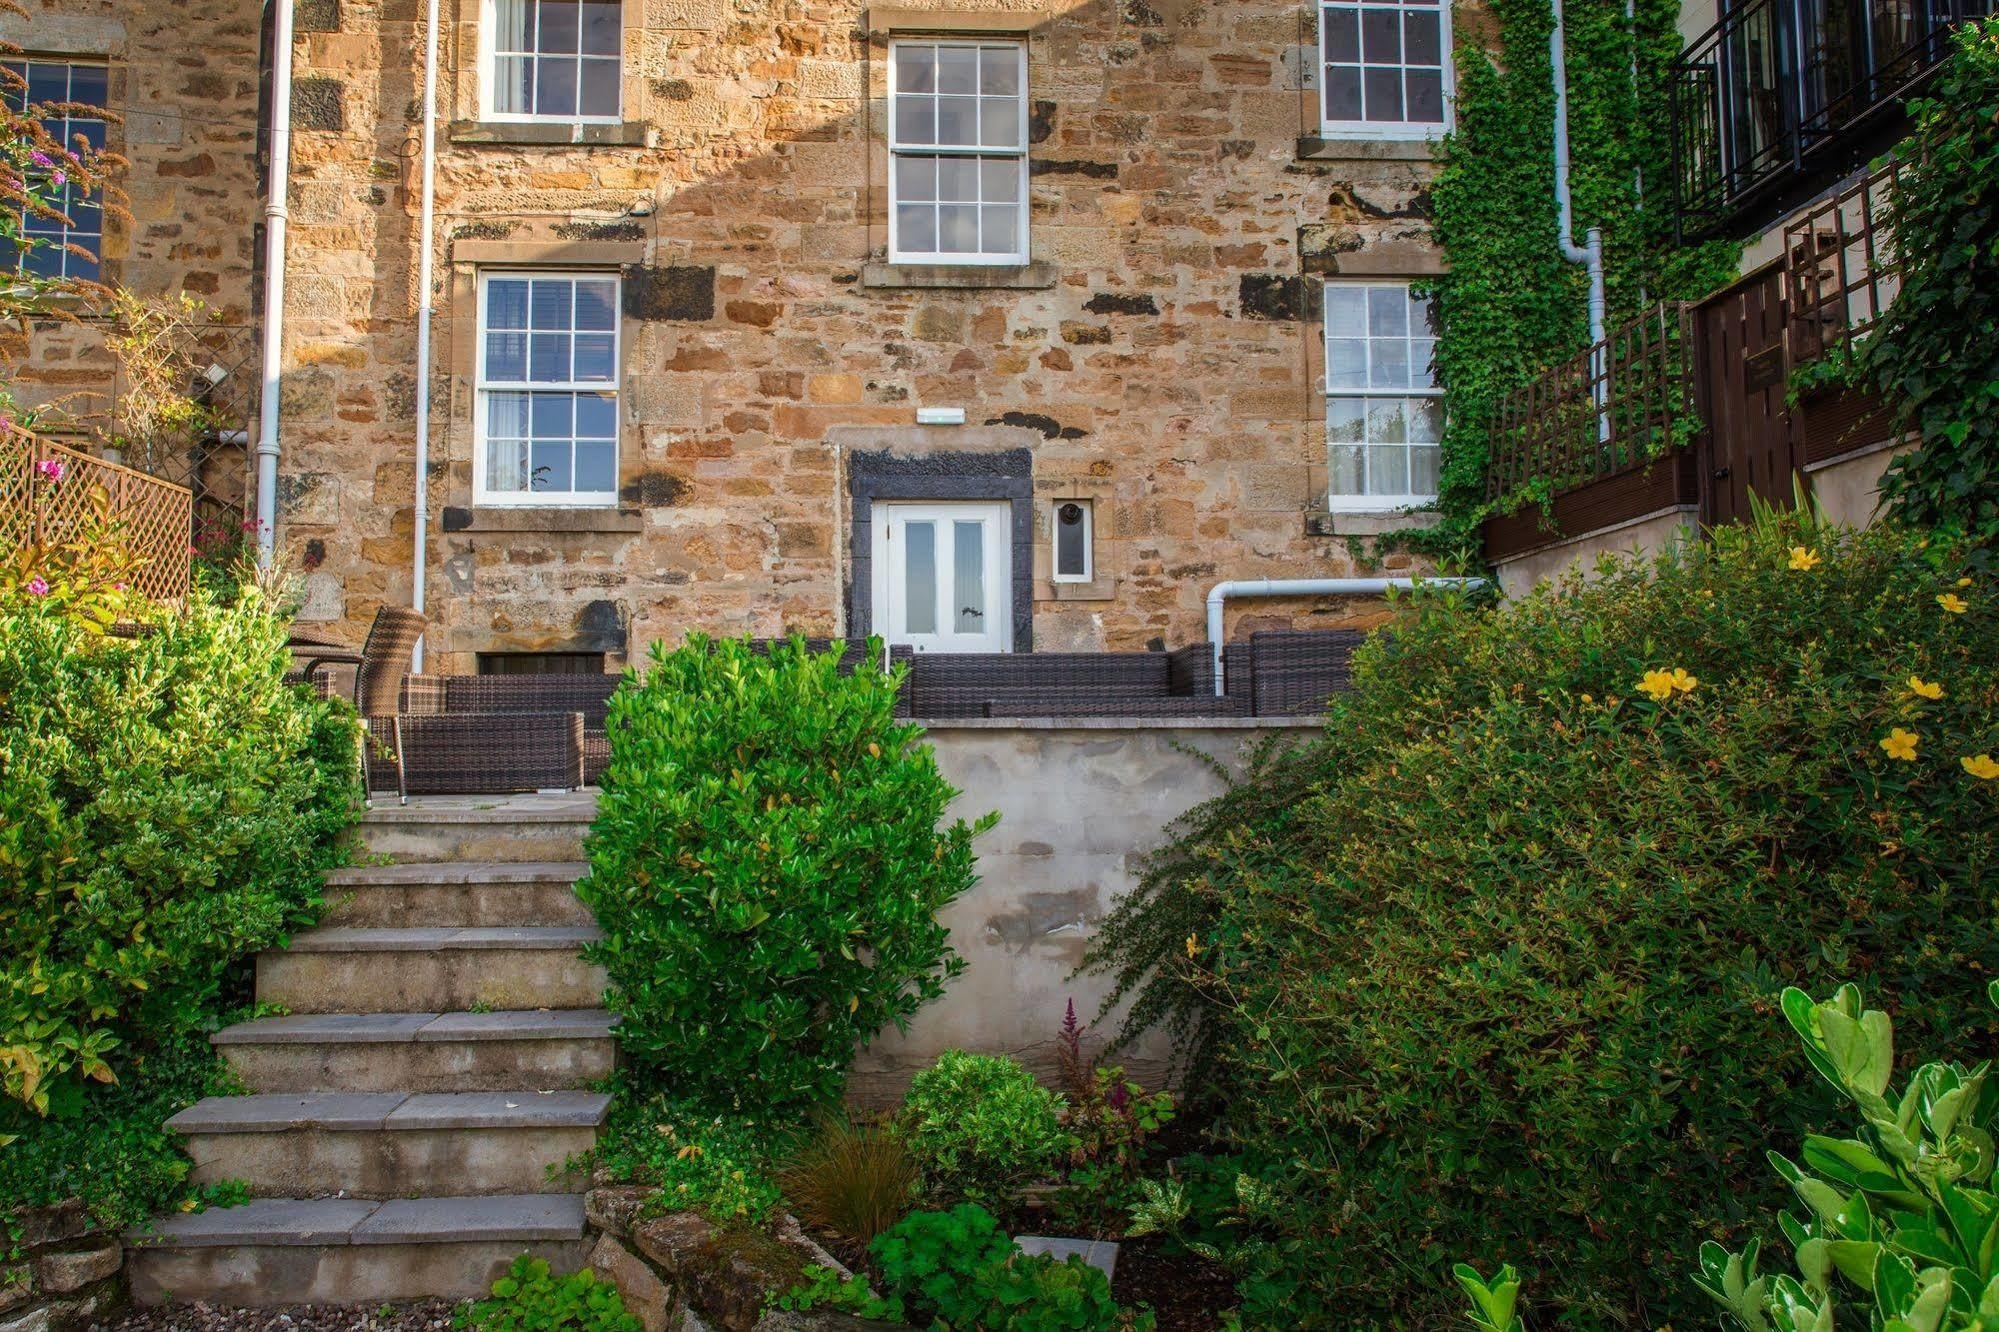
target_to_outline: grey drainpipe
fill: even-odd
[[[263,314],[259,431],[256,449],[256,546],[258,566],[268,568],[274,559],[279,451],[279,422],[290,145],[294,14],[293,0],[271,0],[274,16],[269,195],[264,212],[266,220],[265,286]]]
[[[1207,595],[1207,634],[1213,657],[1214,690],[1217,697],[1224,694],[1224,611],[1227,598],[1314,595],[1381,595],[1392,589],[1411,590],[1419,584],[1451,588],[1468,588],[1486,585],[1484,577],[1375,577],[1371,578],[1304,578],[1225,581],[1214,586]]]

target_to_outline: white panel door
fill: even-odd
[[[905,644],[920,652],[1006,652],[1011,650],[1010,507],[1007,503],[926,503],[877,501],[872,514],[875,630],[892,645]]]

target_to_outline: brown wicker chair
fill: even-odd
[[[365,640],[356,667],[352,700],[363,719],[359,759],[365,801],[370,801],[373,785],[368,751],[370,739],[392,751],[399,796],[406,802],[407,790],[395,720],[405,679],[409,674],[412,653],[427,624],[425,616],[411,608],[389,605],[379,607]],[[309,659],[303,670],[306,681],[327,692],[326,687],[315,677],[327,667],[351,659],[351,654],[331,652]]]

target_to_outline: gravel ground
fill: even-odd
[[[120,1320],[92,1325],[91,1332],[449,1332],[455,1304],[448,1301],[425,1301],[374,1306],[310,1305],[260,1309],[230,1309],[195,1303],[134,1310]]]

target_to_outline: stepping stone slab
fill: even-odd
[[[450,1012],[297,1015],[246,1022],[225,1029],[211,1038],[248,1087],[261,1092],[309,1092],[326,1089],[413,1092],[585,1088],[614,1071],[616,1052],[611,1036],[613,1017],[601,1008],[541,1010],[504,1010],[488,1013]]]
[[[1107,1280],[1113,1279],[1119,1245],[1114,1242],[1060,1237],[1020,1236],[1015,1239],[1016,1246],[1026,1255],[1049,1254],[1059,1262],[1076,1255],[1103,1273]]]
[[[380,1203],[373,1212],[354,1226],[352,1244],[495,1241],[522,1242],[582,1238],[585,1229],[583,1198],[579,1193],[485,1197],[399,1199]]]
[[[151,1230],[136,1230],[127,1234],[128,1243],[138,1247],[209,1247],[255,1245],[299,1246],[348,1244],[356,1228],[384,1204],[376,1201],[349,1199],[264,1199],[229,1208],[211,1208],[202,1212],[174,1214],[158,1219]]]
[[[321,1092],[298,1094],[266,1094],[207,1098],[171,1117],[165,1125],[169,1131],[187,1134],[264,1133],[304,1129],[344,1132],[381,1130],[390,1114],[410,1098],[404,1093]]]

